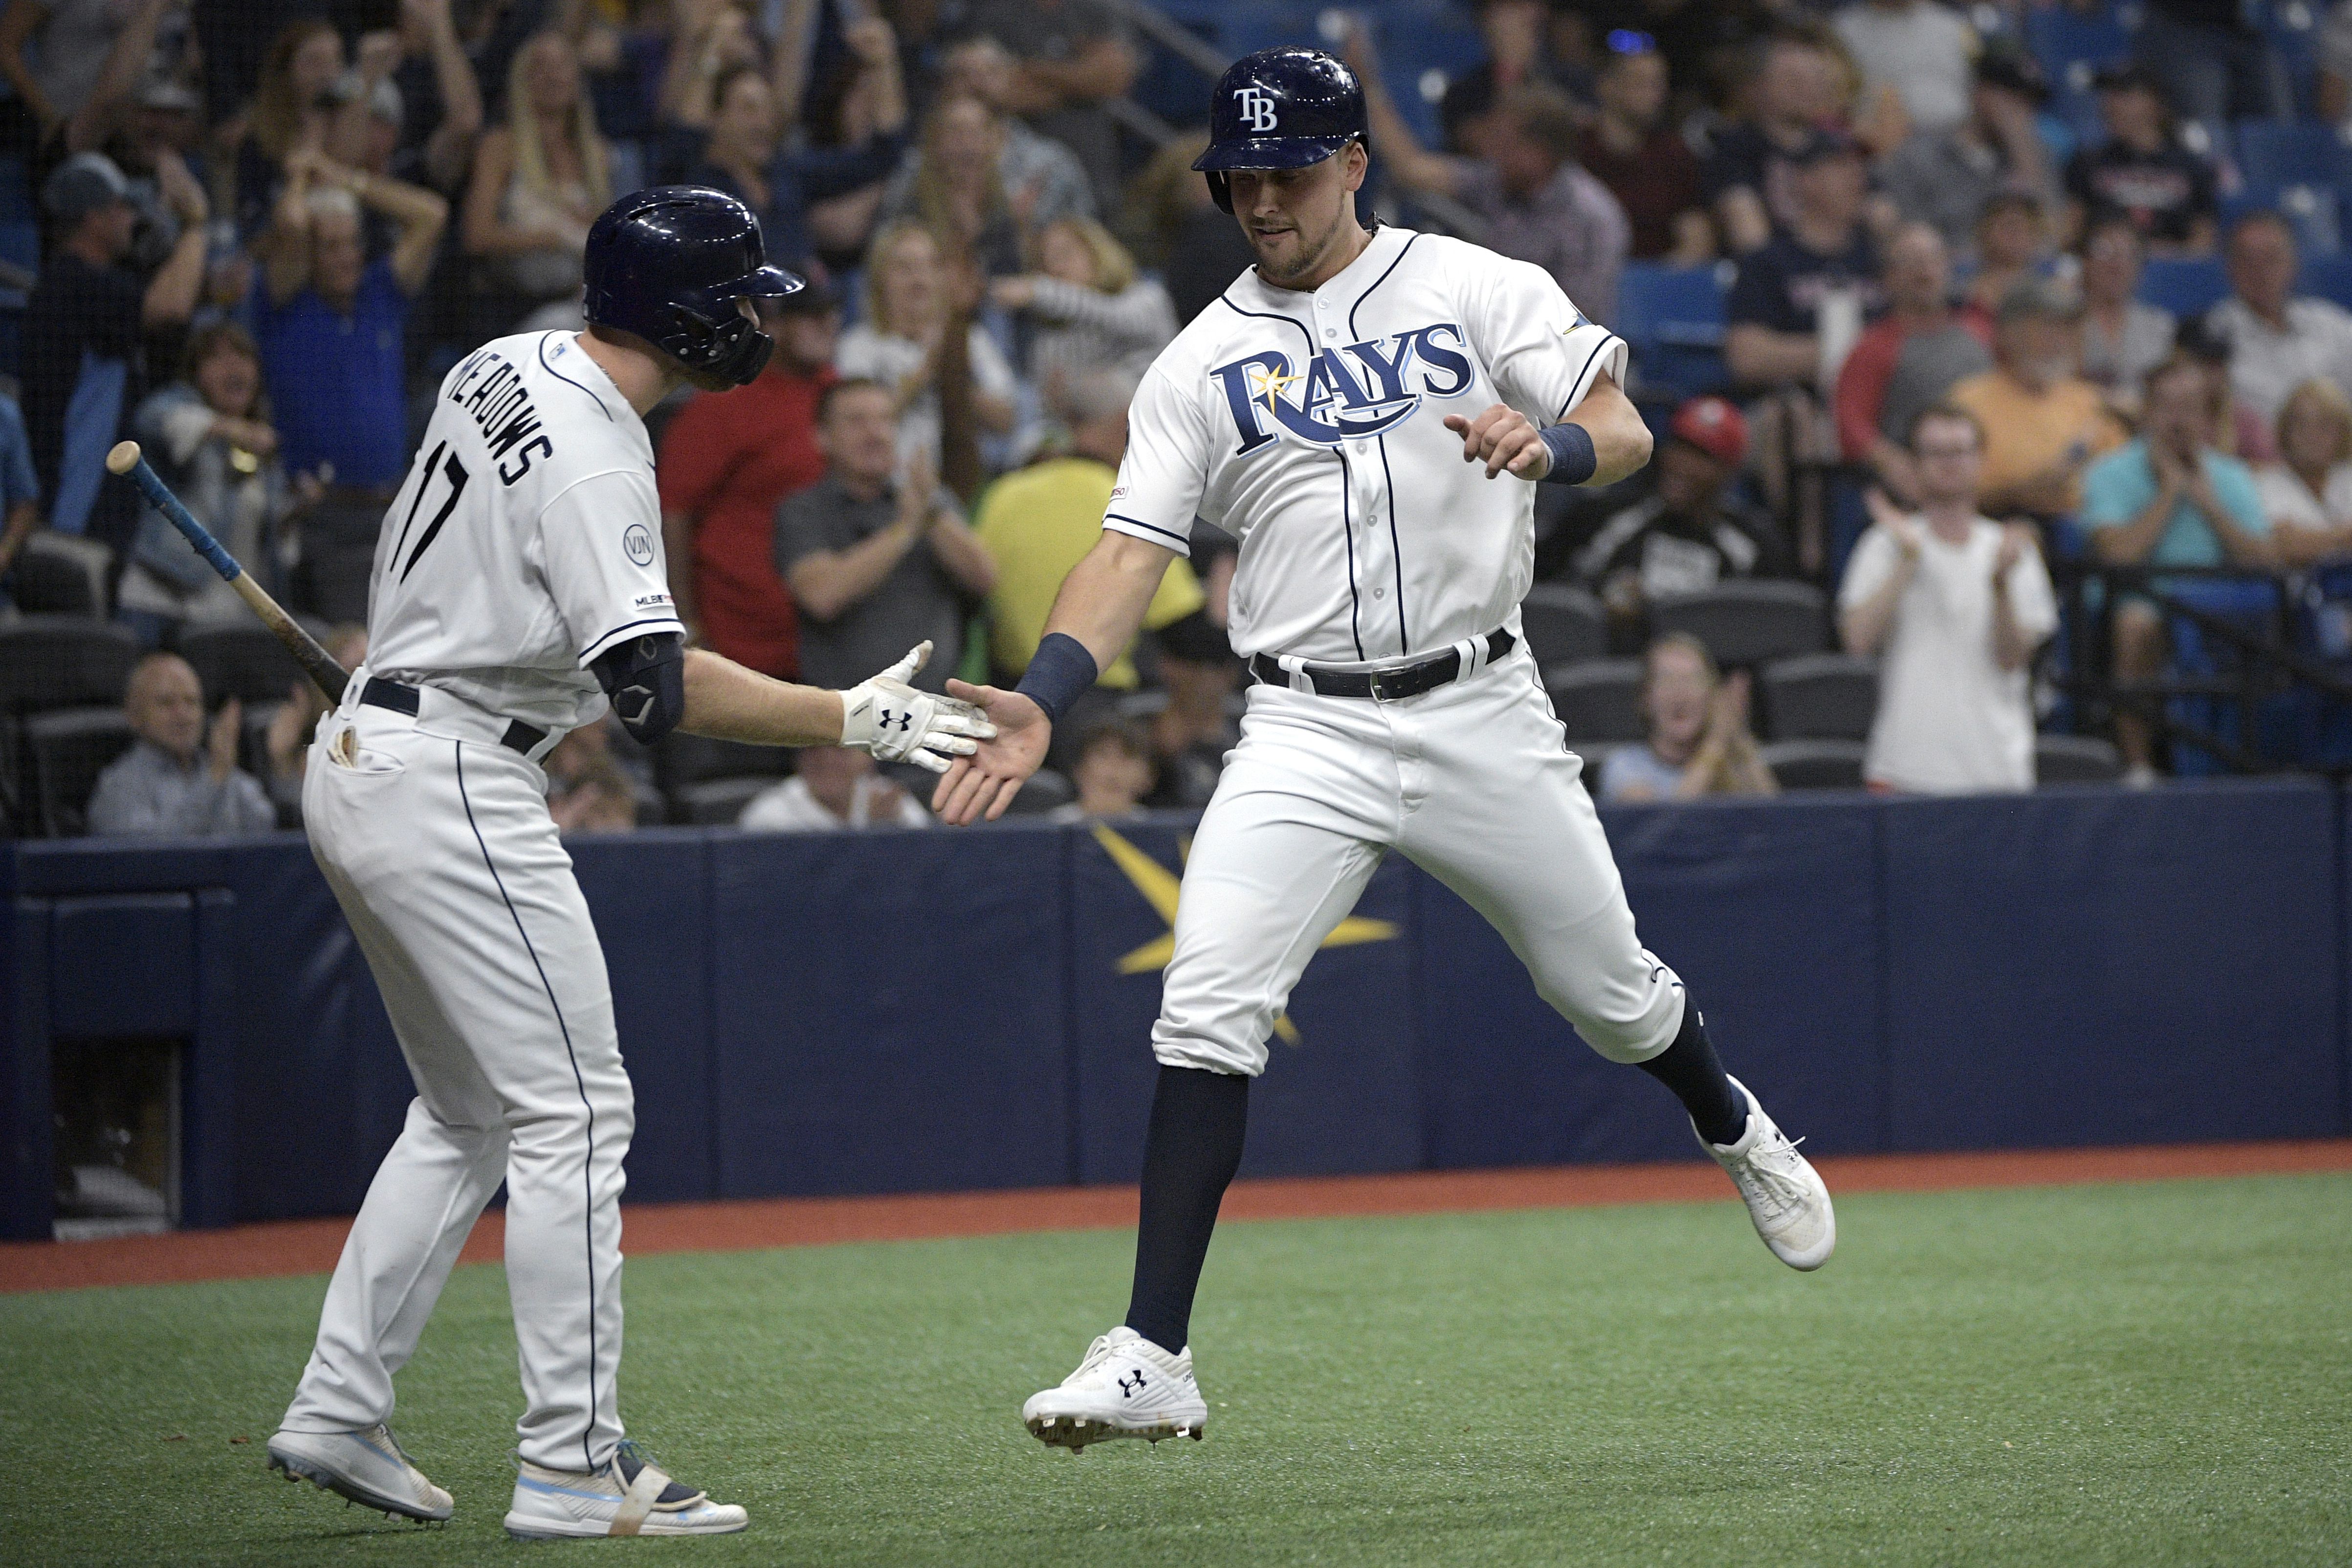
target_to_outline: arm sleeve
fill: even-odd
[[[2084,477],[2081,524],[2091,531],[2126,524],[2150,497],[2144,496],[2135,504],[2133,498],[2135,489],[2124,457],[2111,456],[2093,463]]]
[[[1202,496],[1209,455],[1208,426],[1197,396],[1189,396],[1157,365],[1140,385],[1130,410],[1129,444],[1104,517],[1104,529],[1127,533],[1189,557],[1191,530]]]
[[[750,453],[727,442],[724,418],[707,396],[697,396],[676,414],[664,433],[656,472],[659,502],[665,512],[699,513]]]
[[[1753,254],[1738,263],[1735,279],[1726,300],[1726,318],[1728,324],[1755,324],[1782,331],[1780,300],[1776,293],[1777,276],[1763,265],[1759,257]]]
[[[1113,297],[1097,289],[1050,278],[1037,279],[1035,299],[1039,312],[1057,321],[1091,326],[1117,334],[1123,339],[1155,348],[1164,345],[1175,333],[1173,312],[1164,290],[1156,284],[1143,281]]]
[[[1835,421],[1843,456],[1852,463],[1864,459],[1881,435],[1879,425],[1886,391],[1901,351],[1902,339],[1894,332],[1865,332],[1839,372],[1834,393]]]
[[[1585,317],[1549,275],[1532,264],[1496,258],[1489,260],[1484,275],[1465,288],[1464,301],[1470,343],[1485,362],[1503,400],[1542,426],[1561,422],[1582,401],[1601,374],[1623,384],[1628,351],[1621,338]]]
[[[1874,527],[1864,534],[1851,555],[1838,595],[1838,605],[1841,610],[1852,608],[1879,591],[1888,580],[1893,565],[1894,545],[1882,530]]]
[[[667,583],[657,495],[652,473],[613,470],[580,480],[561,492],[541,511],[539,521],[543,565],[549,590],[572,637],[577,665],[584,669],[611,645],[629,636],[682,631]]]
[[[2027,550],[2009,573],[2009,593],[2012,613],[2021,629],[2037,644],[2055,632],[2058,618],[2053,588],[2039,550]]]

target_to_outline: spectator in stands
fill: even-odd
[[[1618,200],[1630,226],[1629,258],[1679,266],[1696,265],[1711,258],[1717,250],[1713,225],[1706,209],[1699,163],[1666,115],[1669,84],[1666,61],[1648,34],[1620,29],[1610,34],[1595,79],[1597,110],[1581,141],[1578,161]]]
[[[2233,295],[2213,308],[2204,321],[2208,334],[2230,348],[2230,387],[2238,405],[2256,416],[2266,437],[2292,390],[2309,379],[2325,378],[2352,392],[2352,314],[2331,301],[2293,293],[2300,265],[2294,236],[2284,217],[2260,210],[2242,216],[2231,228],[2226,258]],[[2246,454],[2267,458],[2267,450]]]
[[[301,826],[301,787],[317,724],[331,710],[317,684],[305,676],[291,680],[287,700],[277,707],[263,734],[263,750],[269,769],[264,784],[278,811],[279,826],[293,827]],[[328,652],[346,672],[356,670],[366,658],[367,636],[364,626],[351,624],[331,628],[321,640]]]
[[[1989,321],[1997,318],[2003,301],[2021,284],[2049,275],[2053,270],[2045,254],[2047,240],[2042,206],[2033,197],[2020,192],[2000,192],[1990,198],[1976,225],[1976,267],[1966,291],[1966,307]]]
[[[264,249],[265,275],[256,300],[257,333],[287,470],[320,486],[320,499],[300,516],[302,593],[305,606],[331,620],[364,621],[373,552],[383,514],[405,474],[410,457],[405,395],[405,333],[413,300],[430,271],[448,209],[442,197],[419,186],[345,169],[317,153],[298,152],[289,159],[289,181],[273,211]],[[362,210],[383,215],[397,225],[397,238],[389,255],[370,260],[364,249]]]
[[[1971,500],[1997,515],[2021,513],[2046,521],[2074,511],[2081,502],[2083,472],[2092,460],[2123,444],[2126,435],[2107,409],[2101,392],[2077,374],[2075,308],[2071,298],[2051,284],[2030,280],[2016,285],[2000,302],[1990,369],[1964,379],[1952,388],[1948,401],[1975,420],[1981,444],[1971,476],[1978,487]]]
[[[1789,228],[1742,258],[1727,305],[1726,359],[1732,376],[1742,386],[1759,390],[1814,383],[1836,369],[1825,363],[1820,311],[1826,300],[1843,295],[1855,323],[1884,299],[1875,248],[1862,222],[1867,172],[1859,145],[1841,132],[1824,132],[1788,156],[1796,217]],[[1851,341],[1837,347],[1841,360]]]
[[[2306,566],[2352,556],[2352,401],[2332,380],[2314,379],[2294,389],[2280,412],[2276,439],[2281,459],[2256,471],[2257,486],[2281,565]]]
[[[1087,731],[1079,743],[1072,778],[1076,798],[1047,814],[1049,820],[1064,822],[1119,819],[1139,815],[1155,787],[1158,771],[1152,749],[1145,733],[1132,723],[1113,721],[1100,723]]]
[[[1830,26],[1861,73],[1861,91],[1865,106],[1886,92],[1895,94],[1914,133],[1942,134],[1955,129],[1969,117],[1972,64],[1979,48],[1975,30],[1954,11],[1931,0],[1861,0],[1836,12]]]
[[[2095,560],[2109,566],[2235,566],[2258,570],[2272,567],[2275,554],[2259,490],[2244,464],[2214,449],[2213,437],[2227,387],[2194,358],[2179,353],[2150,374],[2146,385],[2142,435],[2095,464],[2084,478],[2082,519]],[[2164,620],[2149,600],[2126,594],[2113,606],[2113,672],[2119,680],[2147,680],[2159,674],[2166,658]],[[2154,780],[2150,724],[2139,711],[2117,712],[2117,741],[2126,764],[2126,782],[2144,786]]]
[[[296,153],[324,153],[334,138],[335,122],[348,104],[337,105],[333,89],[347,68],[343,42],[334,25],[314,15],[286,22],[272,42],[262,65],[257,87],[236,152],[235,215],[241,233],[260,227],[267,220],[287,175],[286,161]]]
[[[1042,213],[1044,191],[1023,191],[1009,185],[1001,158],[1007,121],[979,98],[960,95],[940,100],[926,118],[920,145],[907,153],[884,204],[886,219],[919,221],[949,243],[950,248],[972,254],[990,276],[1000,277],[1019,271],[1038,222],[1066,215]]]
[[[1575,560],[1575,575],[1607,606],[1617,643],[1633,641],[1652,600],[1663,595],[1707,590],[1725,579],[1770,574],[1787,568],[1771,521],[1734,500],[1729,489],[1744,460],[1748,443],[1746,422],[1738,408],[1721,397],[1705,396],[1689,400],[1676,411],[1656,455],[1654,492],[1608,518]]]
[[[278,524],[289,502],[284,471],[277,460],[278,439],[264,399],[258,349],[248,332],[226,321],[192,335],[185,353],[183,377],[144,400],[132,425],[150,461],[194,517],[264,585],[276,588]],[[119,587],[119,617],[135,627],[150,647],[181,627],[248,624],[250,613],[240,597],[161,515],[151,510],[143,517]]]
[[[664,163],[674,181],[719,188],[742,199],[761,216],[766,248],[774,257],[795,260],[818,252],[855,256],[871,233],[890,173],[901,155],[908,111],[894,36],[879,17],[853,24],[846,36],[860,80],[872,80],[872,113],[856,135],[834,147],[796,147],[772,78],[754,63],[735,66],[691,89],[685,108],[670,131]]]
[[[1097,540],[1126,446],[1128,411],[1137,380],[1129,371],[1097,371],[1076,381],[1063,403],[1070,437],[1067,452],[1006,475],[984,493],[973,530],[997,570],[988,598],[991,662],[1001,684],[1017,681],[1036,648],[1062,581]],[[1205,599],[1190,562],[1178,558],[1162,579],[1144,616],[1144,627],[1156,632],[1201,611]],[[1107,692],[1132,691],[1139,683],[1130,651],[1124,651],[1101,672],[1097,686]],[[1074,737],[1085,726],[1069,726]]]
[[[865,678],[847,673],[861,667],[887,668],[920,641],[932,643],[930,661],[914,679],[922,689],[938,692],[960,665],[969,609],[992,589],[996,574],[990,554],[962,521],[951,497],[935,482],[929,457],[919,453],[906,462],[901,479],[890,392],[877,382],[852,378],[837,382],[822,395],[818,406],[818,440],[827,460],[825,477],[777,507],[775,561],[800,609],[800,676],[810,684],[845,688]]]
[[[54,246],[30,297],[22,329],[23,413],[42,493],[51,498],[48,525],[61,532],[89,534],[123,553],[136,532],[142,502],[132,487],[102,483],[104,453],[130,432],[131,419],[148,390],[143,340],[148,331],[185,322],[192,316],[204,275],[208,201],[176,156],[161,165],[165,195],[184,223],[180,236],[164,264],[143,282],[122,266],[131,248],[136,218],[121,170],[102,153],[84,153],[66,160],[42,186]]]
[[[16,400],[0,394],[0,581],[4,581],[23,546],[40,523],[39,503],[42,493],[22,415]]]
[[[796,609],[775,563],[776,510],[780,501],[818,482],[826,464],[816,437],[818,401],[837,378],[831,363],[841,315],[830,289],[814,281],[800,293],[761,302],[763,328],[776,346],[760,377],[745,387],[694,397],[671,418],[663,434],[656,477],[661,494],[671,590],[691,641],[767,675],[791,679],[798,671]]]
[[[1177,332],[1176,321],[1166,290],[1156,281],[1139,277],[1133,258],[1107,229],[1090,218],[1065,218],[1046,226],[1038,236],[1034,273],[998,279],[991,288],[992,299],[1001,309],[1027,314],[1034,323],[1026,374],[1047,405],[1056,405],[1083,377],[1102,370],[1128,369],[1139,377]]]
[[[1793,172],[1798,162],[1812,155],[1818,131],[1838,116],[1844,90],[1842,72],[1828,52],[1807,37],[1778,33],[1763,42],[1748,94],[1748,117],[1717,132],[1704,169],[1706,193],[1727,250],[1738,257],[1763,247],[1779,229],[1797,227],[1800,220]]]
[[[768,832],[820,832],[888,827],[926,828],[933,824],[930,815],[895,783],[877,773],[871,754],[860,748],[810,747],[799,751],[797,774],[756,795],[744,807],[738,823],[744,830]]]
[[[231,698],[207,727],[201,688],[194,669],[174,653],[150,653],[134,665],[126,691],[123,710],[136,739],[130,750],[100,773],[89,809],[89,825],[92,835],[163,835],[194,837],[265,831],[276,826],[276,813],[260,784],[236,767],[242,718],[241,703]]]
[[[2093,222],[2084,240],[2082,264],[2081,374],[2105,393],[2111,407],[2127,418],[2137,418],[2142,384],[2147,373],[2172,353],[2177,323],[2170,312],[2140,301],[2136,296],[2141,270],[2143,242],[2137,227],[2121,216],[2110,215]]]
[[[1917,500],[1916,478],[1906,442],[1912,422],[1921,411],[1943,400],[1957,383],[1990,367],[1992,362],[1979,322],[1954,311],[1950,304],[1950,265],[1944,241],[1935,227],[1921,221],[1900,229],[1888,245],[1885,285],[1890,309],[1862,335],[1839,372],[1834,404],[1841,447],[1847,462],[1869,464],[1881,484],[1907,505]]]
[[[1841,632],[1849,653],[1880,658],[1880,698],[1865,755],[1864,775],[1874,789],[1927,795],[2030,790],[2035,783],[2029,667],[2035,650],[2058,625],[2054,594],[2030,529],[1998,524],[1980,515],[1975,500],[1986,441],[1975,417],[1947,404],[1922,412],[1909,432],[1922,510],[1910,515],[1874,489],[1867,493],[1873,521],[1849,562],[1839,595]]]
[[[657,96],[657,118],[663,126],[705,125],[715,106],[707,95],[722,76],[745,66],[758,67],[763,60],[761,41],[751,23],[749,8],[730,0],[677,0],[667,8],[662,80]],[[779,100],[795,98],[796,89],[779,81]]]
[[[124,35],[143,36],[145,44],[134,49],[137,70],[144,73],[152,56],[168,74],[177,73],[194,40],[183,0],[143,0],[110,4],[98,0],[12,0],[0,17],[0,71],[35,121],[47,153],[58,157],[98,148],[105,139],[105,126],[87,113]]]
[[[1127,93],[1141,69],[1143,58],[1129,40],[1121,12],[1103,0],[976,0],[965,15],[971,30],[992,37],[1018,60],[1007,106],[1038,131],[1069,146],[1087,170],[1100,208],[1116,197],[1118,174],[1117,128],[1105,105]]]
[[[1686,633],[1670,633],[1654,641],[1646,651],[1640,699],[1646,740],[1611,750],[1601,768],[1600,799],[1623,803],[1692,799],[1706,795],[1769,795],[1778,793],[1777,783],[1758,752],[1747,719],[1748,683],[1744,670],[1724,679],[1706,645]]]
[[[614,198],[608,150],[597,128],[573,44],[560,32],[536,34],[515,56],[508,76],[505,121],[482,136],[463,213],[461,241],[465,253],[482,261],[497,287],[520,305],[515,320],[538,305],[575,296],[583,285],[583,249],[590,224]]]
[[[927,456],[936,471],[941,449],[940,350],[947,323],[955,313],[946,258],[933,232],[910,220],[887,224],[875,236],[865,271],[865,318],[841,335],[835,364],[844,376],[875,380],[891,391],[902,454]],[[1007,435],[1014,428],[1018,386],[1014,374],[988,332],[975,321],[966,329],[968,392],[975,423],[992,435]]]
[[[1255,254],[1236,220],[1215,206],[1202,175],[1189,167],[1208,145],[1205,130],[1178,136],[1157,153],[1131,189],[1127,229],[1140,246],[1148,244],[1171,297],[1180,329],[1218,297],[1255,261]]]
[[[1089,217],[1097,215],[1097,197],[1086,169],[1066,145],[1031,128],[1015,111],[1022,90],[1019,65],[1003,45],[982,34],[953,44],[942,62],[940,100],[973,97],[994,111],[1001,136],[996,156],[998,179],[1014,206],[1030,212],[1032,223],[1045,223],[1065,215]],[[902,164],[897,179],[911,181],[913,171]],[[886,206],[898,211],[886,196]]]
[[[1438,107],[1440,127],[1447,151],[1473,155],[1481,153],[1488,118],[1502,98],[1515,88],[1533,81],[1563,87],[1549,47],[1549,11],[1541,0],[1478,0],[1474,7],[1478,30],[1486,45],[1486,58],[1448,81]]]
[[[389,169],[381,171],[452,196],[459,192],[471,170],[484,120],[479,83],[452,19],[452,0],[400,0],[397,30],[391,35],[400,55],[387,79],[395,89],[404,111]],[[370,38],[362,38],[361,55],[368,55]]]
[[[2173,135],[2166,99],[2157,79],[2142,67],[2126,65],[2103,69],[2096,79],[2100,114],[2107,135],[2104,142],[2078,149],[2067,164],[2063,182],[2070,200],[2070,233],[2080,234],[2093,217],[2114,213],[2130,220],[2147,241],[2151,253],[2161,256],[2210,254],[2214,245],[2217,207],[2216,175],[2211,164],[2179,144]]]
[[[1158,629],[1156,679],[1169,699],[1151,717],[1146,728],[1158,779],[1145,804],[1170,809],[1198,809],[1206,805],[1217,784],[1227,755],[1239,743],[1239,729],[1228,707],[1244,668],[1234,655],[1224,626],[1212,618],[1214,605],[1204,603],[1202,608]],[[1218,557],[1202,570],[1217,573]]]
[[[1533,263],[1549,272],[1580,309],[1597,321],[1614,320],[1617,286],[1630,246],[1630,226],[1614,195],[1575,162],[1580,128],[1574,107],[1558,89],[1534,82],[1516,87],[1502,94],[1480,137],[1481,157],[1468,158],[1430,153],[1422,147],[1386,89],[1367,30],[1359,24],[1349,35],[1345,50],[1365,89],[1371,139],[1393,179],[1408,191],[1436,193],[1459,200],[1487,225],[1484,244],[1503,255]]]
[[[638,825],[638,802],[626,774],[607,757],[585,766],[561,794],[550,801],[550,814],[562,834],[633,833]]]
[[[1990,43],[1974,66],[1965,117],[1945,130],[1915,130],[1878,167],[1879,184],[1902,219],[1933,224],[1954,252],[1968,249],[1975,240],[1979,219],[1997,195],[2022,196],[2037,205],[2056,209],[2055,182],[2036,126],[2036,108],[2050,96],[2037,63],[2015,45]],[[1936,9],[1925,0],[1914,0],[1920,11]]]
[[[2162,83],[2183,117],[2216,129],[2241,119],[2267,119],[2277,111],[2272,56],[2261,29],[2237,0],[2148,0],[2135,42],[2138,62]]]

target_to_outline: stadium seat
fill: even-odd
[[[1696,593],[1659,597],[1650,606],[1650,633],[1654,637],[1678,631],[1696,637],[1724,668],[1751,666],[1788,656],[1824,651],[1827,646],[1828,618],[1824,594],[1809,584],[1784,581],[1733,581]]]
[[[1075,787],[1065,774],[1051,768],[1040,768],[1022,787],[1007,809],[1007,815],[1042,816],[1076,800]]]
[[[2352,257],[2337,255],[2327,257],[2305,257],[2298,284],[2298,292],[2321,298],[2352,309]]]
[[[1639,705],[1643,667],[1639,659],[1593,659],[1545,667],[1542,678],[1554,709],[1572,744],[1591,742],[1631,742],[1646,737]]]
[[[2313,115],[2318,59],[2319,22],[2326,0],[2273,0],[2260,7],[2263,27],[2278,70],[2285,78],[2294,112],[2306,116]]]
[[[1602,658],[1608,652],[1606,614],[1598,601],[1583,589],[1568,584],[1545,583],[1533,585],[1522,605],[1522,627],[1529,651],[1540,666]]]
[[[141,653],[135,638],[123,627],[73,616],[30,616],[0,628],[0,712],[17,713],[76,706],[121,703],[131,668]]]
[[[106,580],[113,557],[113,551],[98,541],[41,530],[28,537],[15,563],[13,596],[19,610],[28,614],[61,615],[102,619],[106,599]]]
[[[2095,737],[2044,734],[2037,736],[2035,751],[2036,779],[2040,784],[2097,783],[2113,783],[2120,778],[2124,769],[2115,744]]]
[[[2127,58],[2132,52],[2131,30],[2114,14],[2087,15],[2067,7],[2053,5],[2031,9],[2026,14],[2024,30],[2029,49],[2041,63],[2052,84],[2083,91],[2089,88],[2096,67]]]
[[[1777,741],[1822,739],[1866,741],[1874,715],[1878,691],[1878,670],[1874,661],[1848,655],[1829,653],[1799,656],[1772,661],[1760,669],[1759,679],[1764,734]]]
[[[2143,301],[2168,311],[2183,320],[2200,316],[2230,293],[2230,286],[2220,260],[2186,258],[2150,258],[2145,262],[2137,296]]]
[[[1858,742],[1838,740],[1799,740],[1772,742],[1759,748],[1759,756],[1783,791],[1822,789],[1858,789],[1864,786],[1864,745]]]
[[[26,738],[34,782],[34,803],[41,832],[52,837],[79,836],[87,831],[87,807],[100,773],[130,746],[133,738],[129,722],[118,707],[68,709],[37,714],[25,721]]]
[[[2252,120],[2239,122],[2235,129],[2237,158],[2242,176],[2249,187],[2304,184],[2332,187],[2352,171],[2352,153],[2333,128],[2316,122]]]
[[[682,786],[667,796],[671,819],[676,825],[698,826],[734,826],[751,799],[779,782],[773,774],[709,778]]]
[[[272,632],[258,624],[226,626],[185,632],[178,638],[177,650],[196,672],[208,707],[215,707],[231,697],[247,704],[283,701],[294,684],[306,679],[301,665]]]
[[[1633,358],[1633,395],[1646,401],[1675,401],[1727,386],[1729,377],[1722,357],[1730,263],[1678,268],[1642,261],[1626,265],[1620,281],[1617,321],[1610,323],[1628,343]]]

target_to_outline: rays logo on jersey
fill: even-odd
[[[1455,323],[1437,323],[1381,338],[1320,351],[1301,369],[1281,350],[1265,350],[1217,367],[1210,373],[1222,385],[1240,438],[1234,456],[1244,456],[1285,433],[1309,444],[1333,447],[1342,441],[1376,436],[1412,416],[1423,396],[1450,397],[1465,392],[1475,379],[1461,328]]]

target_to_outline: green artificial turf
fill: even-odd
[[[1194,1331],[1212,1419],[1208,1440],[1048,1452],[1019,1426],[1020,1401],[1064,1374],[1124,1305],[1130,1238],[1114,1231],[646,1258],[628,1264],[624,1415],[671,1470],[751,1510],[751,1532],[727,1540],[515,1545],[500,1533],[518,1390],[503,1277],[493,1266],[460,1269],[401,1385],[403,1441],[459,1507],[445,1530],[395,1524],[266,1475],[263,1445],[305,1359],[324,1278],[0,1297],[0,1423],[14,1471],[0,1503],[0,1563],[534,1563],[590,1552],[702,1563],[2347,1563],[2352,1548],[2352,1176],[2300,1177],[1845,1198],[1836,1259],[1810,1278],[1773,1263],[1731,1204],[1230,1226],[1217,1239]]]

